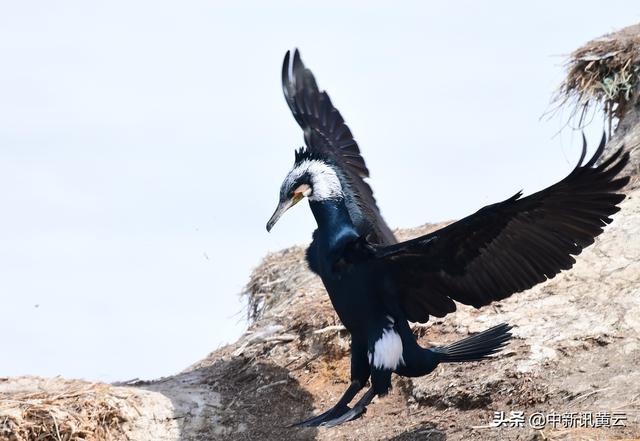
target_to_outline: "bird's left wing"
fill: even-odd
[[[441,317],[456,310],[454,300],[477,308],[527,289],[572,267],[576,260],[572,258],[593,242],[611,220],[610,216],[620,209],[617,205],[626,197],[620,191],[630,178],[618,176],[629,160],[629,154],[620,150],[596,167],[596,162],[604,152],[605,138],[592,158],[585,165],[586,141],[579,164],[565,179],[541,191],[522,198],[520,193],[502,202],[484,207],[474,214],[425,236],[394,245],[373,248],[373,258],[388,270],[398,301],[410,321],[426,322],[430,315]]]
[[[364,179],[369,177],[369,171],[351,132],[340,113],[333,105],[326,91],[319,90],[313,74],[302,62],[299,51],[295,49],[292,60],[289,52],[286,53],[282,69],[282,85],[285,98],[295,119],[303,130],[305,142],[308,150],[311,154],[330,161],[339,167],[350,188],[348,196],[352,200],[348,207],[353,220],[358,228],[363,222],[370,238],[374,243],[391,244],[396,242],[395,237],[382,217],[375,200],[372,189]]]

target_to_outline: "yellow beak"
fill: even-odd
[[[294,193],[294,195],[291,199],[280,201],[275,211],[267,223],[266,228],[269,233],[274,225],[285,212],[297,203],[304,197],[302,193]]]

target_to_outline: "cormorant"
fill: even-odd
[[[337,314],[351,335],[351,384],[335,406],[321,415],[296,424],[302,426],[334,426],[359,417],[374,397],[389,392],[392,372],[404,376],[421,376],[431,372],[439,363],[483,360],[501,349],[511,337],[509,325],[502,324],[445,347],[421,348],[409,327],[409,321],[426,323],[430,316],[442,317],[456,310],[455,301],[478,308],[534,286],[572,267],[578,254],[601,233],[625,196],[619,192],[630,178],[619,176],[630,156],[621,149],[599,163],[605,146],[604,136],[595,154],[585,163],[586,140],[578,164],[568,176],[550,187],[525,197],[519,192],[504,201],[486,206],[473,214],[427,235],[398,243],[379,212],[371,189],[365,180],[370,175],[351,132],[325,92],[319,90],[312,72],[304,66],[297,49],[291,59],[287,51],[282,68],[282,85],[286,100],[296,120],[303,130],[306,147],[296,151],[294,165],[281,186],[278,206],[267,225],[268,232],[285,211],[306,197],[318,225],[306,255],[310,269],[321,277]],[[352,408],[349,404],[370,378],[371,386]]]

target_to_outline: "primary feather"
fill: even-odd
[[[378,247],[375,252],[377,259],[385,262],[403,309],[410,321],[425,322],[430,315],[441,317],[456,310],[454,300],[477,308],[527,289],[554,276],[563,270],[570,269],[575,262],[574,256],[591,244],[619,209],[618,205],[626,196],[619,191],[629,182],[629,177],[618,176],[628,162],[629,154],[621,149],[596,167],[604,151],[605,137],[591,159],[583,164],[586,153],[586,141],[579,163],[567,177],[546,189],[525,197],[518,193],[502,202],[487,206],[467,217],[427,235],[394,245]]]
[[[359,232],[367,237],[372,243],[387,244],[395,243],[396,239],[384,220],[378,208],[371,188],[364,179],[369,177],[369,171],[361,154],[358,145],[340,113],[333,105],[327,93],[319,90],[312,72],[304,65],[296,48],[292,59],[289,51],[285,56],[282,69],[282,85],[285,98],[295,119],[303,130],[306,149],[296,152],[296,161],[312,158],[318,158],[335,165],[341,173],[341,178],[351,218]]]

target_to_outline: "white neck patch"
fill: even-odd
[[[321,161],[316,159],[312,160],[307,159],[298,164],[289,174],[286,178],[283,187],[292,186],[296,180],[306,173],[310,174],[312,191],[309,199],[313,201],[318,201],[330,199],[338,199],[344,197],[341,184],[335,171],[332,167]]]

